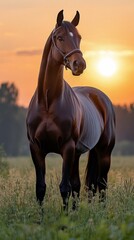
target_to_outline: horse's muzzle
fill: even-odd
[[[73,64],[69,64],[71,65],[72,74],[76,76],[80,76],[78,75],[82,74],[86,67],[86,63],[84,59],[83,58],[81,59],[75,60],[71,63]]]

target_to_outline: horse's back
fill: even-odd
[[[110,142],[113,137],[114,133],[114,123],[115,119],[113,107],[111,102],[109,98],[101,91],[95,88],[89,87],[74,87],[73,89],[79,100],[82,106],[83,110],[83,127],[82,129],[80,138],[76,147],[82,149],[83,152],[87,150],[88,149],[92,149],[98,142],[103,133],[106,132],[107,136],[107,141],[109,141]]]

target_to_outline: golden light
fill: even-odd
[[[116,73],[117,69],[117,64],[114,58],[110,56],[102,56],[99,60],[97,65],[97,69],[100,74],[106,77],[110,77],[114,75]]]

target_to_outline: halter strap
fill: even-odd
[[[81,50],[77,48],[71,51],[65,55],[64,54],[64,59],[65,59],[69,57],[73,54],[76,53],[81,53],[82,54]]]
[[[80,49],[76,48],[69,52],[65,54],[60,48],[58,48],[54,40],[54,33],[61,27],[57,27],[59,28],[53,30],[52,35],[52,41],[54,46],[58,52],[62,55],[63,59],[63,65],[64,63],[66,70],[67,68],[67,66],[69,62],[68,57],[69,57],[75,53],[79,53],[83,55]]]

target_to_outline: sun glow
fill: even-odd
[[[98,61],[97,65],[97,69],[98,71],[102,76],[109,77],[113,76],[116,72],[117,70],[117,64],[114,58],[110,56],[102,56]]]

